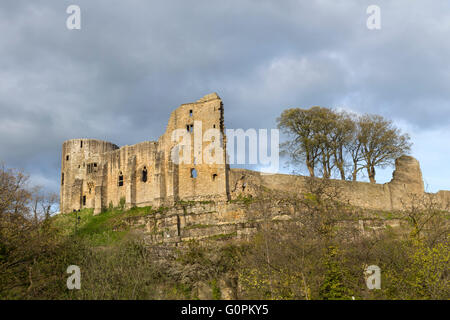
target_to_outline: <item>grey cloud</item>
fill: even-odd
[[[394,119],[410,123],[418,133],[446,128],[450,116],[449,63],[450,45],[447,41],[450,29],[450,4],[443,0],[430,3],[406,1],[379,1],[382,11],[382,28],[379,32],[366,30],[366,9],[371,1],[232,1],[168,1],[164,2],[87,0],[75,1],[82,9],[82,30],[70,31],[65,28],[66,9],[73,1],[16,1],[3,1],[0,5],[0,113],[0,159],[9,165],[24,167],[37,176],[39,181],[58,180],[60,146],[64,140],[77,137],[89,137],[107,140],[122,145],[157,139],[164,131],[170,111],[182,103],[196,100],[207,93],[215,91],[224,99],[227,128],[270,128],[275,126],[275,119],[285,107],[308,107],[314,105],[349,108],[361,112],[380,113]]]

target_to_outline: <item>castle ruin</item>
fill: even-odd
[[[96,215],[109,206],[118,206],[122,204],[126,208],[137,206],[151,206],[156,207],[173,205],[178,201],[203,201],[226,202],[239,196],[254,196],[257,188],[262,187],[283,192],[305,192],[308,177],[282,174],[268,175],[253,171],[240,169],[230,169],[227,160],[223,102],[216,93],[205,96],[196,102],[183,104],[171,113],[165,133],[155,142],[147,141],[135,145],[119,147],[113,143],[92,139],[73,139],[64,142],[62,147],[60,208],[61,212],[69,212],[86,208],[93,208]],[[342,193],[351,204],[365,208],[383,210],[402,210],[406,201],[413,195],[422,196],[425,192],[419,162],[412,157],[403,156],[397,159],[393,178],[389,183],[381,184],[333,180],[342,189]],[[178,142],[172,140],[172,133],[177,129],[185,130],[192,135],[204,132],[211,128],[217,128],[221,134],[220,140],[223,152],[219,155],[222,160],[217,163],[205,163],[196,161],[195,155],[203,152],[207,145],[203,145],[201,150],[194,150],[195,146],[191,146],[191,164],[173,162],[171,156],[172,150]],[[450,202],[450,191],[440,191],[433,197],[443,205]],[[202,124],[199,129],[193,125],[198,121]]]
[[[91,139],[74,139],[64,142],[62,149],[60,207],[62,213],[85,208],[94,208],[94,212],[98,213],[109,206],[118,206],[122,200],[126,208],[137,206],[155,206],[169,205],[180,200],[227,200],[229,196],[228,187],[228,170],[225,157],[224,112],[221,99],[214,92],[193,103],[184,104],[172,112],[165,133],[155,142],[149,141],[130,146],[119,147],[109,142]],[[195,164],[194,153],[192,153],[191,164],[174,163],[171,158],[171,150],[178,143],[172,140],[172,134],[175,129],[183,129],[193,135],[195,130],[201,130],[202,134],[210,128],[217,128],[222,134],[223,151],[221,164],[209,164],[203,163]],[[201,121],[201,128],[194,128],[194,121]]]

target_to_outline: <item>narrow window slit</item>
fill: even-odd
[[[147,182],[147,169],[148,168],[144,167],[142,173],[142,182]]]
[[[124,180],[123,175],[121,171],[119,174],[118,182],[118,186],[120,187],[124,186],[123,185]]]

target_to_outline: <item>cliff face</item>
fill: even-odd
[[[205,241],[212,240],[216,241],[227,240],[249,240],[265,223],[269,223],[273,226],[282,228],[286,223],[301,224],[303,212],[300,206],[275,199],[263,201],[241,198],[241,200],[226,202],[191,202],[181,203],[169,208],[154,211],[150,208],[146,214],[127,218],[126,223],[143,235],[147,242],[152,244],[161,243],[177,246],[192,240]],[[389,226],[393,228],[407,227],[409,223],[400,216],[402,215],[389,212],[365,210],[356,210],[343,211],[341,225],[356,228],[370,235]]]

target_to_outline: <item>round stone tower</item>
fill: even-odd
[[[413,157],[404,155],[396,159],[395,164],[395,169],[393,173],[393,178],[390,183],[404,185],[402,186],[407,187],[409,192],[413,192],[417,194],[421,194],[424,193],[424,186],[422,174],[419,161]]]
[[[118,146],[109,142],[93,139],[72,139],[64,142],[62,148],[61,176],[60,207],[60,212],[70,212],[74,210],[78,210],[82,208],[90,199],[83,198],[83,189],[89,188],[86,184],[86,179],[88,175],[97,171],[101,167],[102,161],[102,155],[106,152],[118,149]]]
[[[413,199],[424,194],[424,185],[420,165],[418,160],[410,156],[404,155],[395,160],[395,169],[393,173],[393,177],[389,184],[391,196],[391,204],[393,209],[402,210],[408,207]]]

